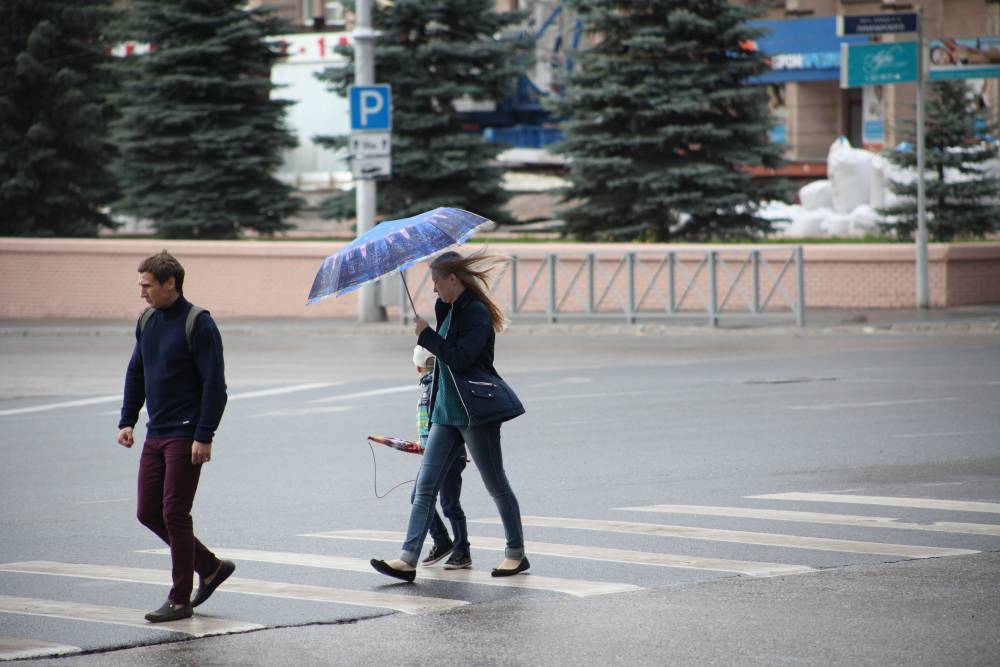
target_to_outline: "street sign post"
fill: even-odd
[[[389,85],[378,84],[374,85],[355,85],[350,87],[349,92],[352,132],[349,145],[351,157],[352,173],[355,179],[362,180],[382,179],[391,176],[391,90]]]
[[[378,34],[372,27],[372,0],[357,0],[355,7],[356,20],[353,35],[355,46],[355,84],[349,91],[352,132],[389,132],[391,128],[391,102],[389,86],[375,86],[374,71],[374,43]],[[374,227],[376,207],[376,183],[374,176],[368,177],[356,175],[355,193],[356,203],[356,230],[359,237]],[[365,284],[358,289],[358,322],[366,323],[386,320],[385,310],[378,302],[377,284]]]
[[[850,16],[838,16],[837,29],[838,35],[871,35],[917,33],[917,42],[898,42],[851,46],[842,44],[841,87],[846,88],[870,85],[882,85],[916,82],[917,223],[916,244],[916,304],[918,308],[927,308],[929,303],[925,176],[924,84],[926,74],[922,20],[922,8],[915,13]]]
[[[897,14],[857,15],[837,15],[837,36],[913,33],[918,31],[919,22],[917,13],[901,13]]]

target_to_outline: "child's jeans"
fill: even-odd
[[[465,455],[457,458],[444,477],[439,493],[439,498],[444,515],[448,518],[451,525],[453,538],[449,534],[442,519],[435,508],[432,516],[429,531],[434,543],[440,545],[453,543],[455,553],[462,555],[470,555],[466,518],[460,503],[460,498],[462,483],[462,473],[466,466]],[[411,491],[411,504],[414,499],[416,491],[416,484]]]

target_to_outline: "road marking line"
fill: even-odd
[[[75,407],[122,400],[122,394],[118,394],[111,396],[106,396],[23,408],[0,411],[0,416],[36,412],[68,407]],[[269,389],[246,392],[232,395],[228,397],[229,401],[260,397],[279,395],[335,386],[343,384],[345,382],[334,382],[332,383],[313,383],[280,387]],[[105,415],[119,414],[118,411],[101,413]],[[145,406],[139,411],[144,412]]]
[[[323,403],[385,395],[389,394],[407,392],[416,392],[418,385],[415,383],[409,385],[392,387],[381,389],[358,392],[311,400],[310,403]]]
[[[78,653],[82,651],[81,647],[6,636],[0,636],[0,661],[57,656]]]
[[[0,595],[0,613],[22,614],[137,627],[146,629],[170,631],[197,637],[225,634],[261,629],[263,625],[226,619],[197,616],[177,621],[153,624],[145,621],[143,617],[147,611],[127,608]]]
[[[540,396],[531,396],[527,399],[532,402],[577,399],[602,398],[636,395],[649,396],[650,392],[648,389],[644,391],[601,392],[574,394],[564,394]]]
[[[282,417],[303,416],[315,414],[327,414],[345,412],[353,410],[352,406],[319,406],[315,407],[309,407],[286,409],[253,414],[249,416],[253,418],[268,417]]]
[[[536,554],[639,565],[649,565],[688,569],[730,572],[757,577],[763,577],[793,574],[814,571],[808,566],[724,559],[604,548],[580,545],[556,544],[526,541],[525,548],[532,555]],[[301,535],[307,537],[379,541],[386,542],[401,542],[406,538],[403,532],[364,530],[342,530]],[[471,538],[472,547],[496,551],[505,551],[505,539],[475,536]]]
[[[817,502],[871,505],[972,512],[1000,514],[1000,503],[919,498],[873,496],[867,495],[845,495],[829,493],[805,493],[792,492],[749,496],[746,498]]]
[[[270,396],[281,395],[316,389],[333,387],[345,384],[342,380],[337,382],[311,383],[279,387],[268,389],[245,392],[232,395],[228,397],[229,401]]]
[[[892,401],[879,401],[850,403],[828,404],[804,405],[789,405],[781,406],[785,409],[800,410],[832,410],[850,408],[888,407],[892,406],[957,401],[962,400],[958,397],[943,397],[939,398],[915,399]]]
[[[114,499],[97,500],[83,501],[78,501],[73,504],[80,505],[103,504],[112,503],[128,502],[132,498],[116,498]]]
[[[587,377],[572,376],[556,380],[525,385],[530,388],[540,388],[563,385],[570,385],[589,384],[593,382],[593,378]]]
[[[751,508],[686,505],[658,504],[659,505],[613,508],[617,510],[674,514],[731,517],[796,522],[850,526],[912,530],[953,533],[1000,536],[1000,525],[951,522],[936,522],[924,524],[907,522],[889,517],[878,517]]]
[[[471,569],[447,571],[439,569],[419,568],[417,580],[433,580],[553,591],[581,597],[641,590],[639,586],[628,584],[565,579],[530,574],[518,576],[495,578],[488,571]],[[218,548],[213,548],[213,552],[221,557],[240,560],[272,563],[360,572],[377,575],[368,560],[355,558],[314,554]],[[141,552],[169,555],[169,549],[156,549]]]
[[[893,556],[914,559],[974,554],[979,552],[974,550],[904,545],[798,536],[774,533],[766,533],[632,522],[593,520],[556,517],[522,516],[522,524],[531,526],[580,529],[694,539],[752,544],[768,546]],[[479,519],[472,522],[495,524],[499,523],[499,519]]]
[[[4,410],[0,411],[0,416],[4,416],[29,413],[45,411],[68,407],[74,407],[90,405],[115,401],[119,401],[123,398],[121,394],[110,396],[105,396],[99,397],[39,405],[21,408]]]
[[[989,431],[958,431],[948,432],[926,433],[904,434],[899,434],[890,436],[894,438],[919,438],[953,436],[976,435],[990,435],[1000,433],[1000,431],[994,430]]]
[[[278,387],[261,390],[257,390],[235,394],[228,396],[227,400],[228,402],[252,398],[264,397],[294,393],[322,388],[326,388],[346,384],[342,381],[329,383],[311,383]],[[104,415],[118,415],[118,411],[101,413]],[[140,415],[146,412],[146,408],[144,405],[140,410]],[[120,400],[121,396],[116,397]]]
[[[465,605],[465,601],[335,588],[230,577],[221,591],[271,597],[342,604],[375,608],[385,608],[412,614],[442,611]],[[0,571],[73,577],[171,586],[170,571],[137,568],[38,561],[0,564]],[[139,553],[169,554],[169,549],[140,551]],[[224,556],[238,550],[214,549],[215,554]]]

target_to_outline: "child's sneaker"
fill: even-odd
[[[464,569],[472,567],[472,561],[470,555],[466,554],[452,553],[451,557],[446,562],[443,566],[443,569],[449,570]]]
[[[421,561],[421,564],[425,566],[433,565],[452,553],[453,548],[453,544],[450,543],[446,545],[433,545],[430,550],[427,557]]]

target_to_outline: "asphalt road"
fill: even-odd
[[[263,325],[224,332],[231,399],[194,507],[196,532],[209,547],[236,555],[238,584],[224,586],[197,615],[216,624],[146,627],[140,615],[162,603],[169,563],[160,543],[133,518],[137,452],[114,444],[120,387],[132,340],[124,333],[0,336],[0,658],[40,642],[87,652],[145,645],[156,646],[54,660],[53,664],[591,664],[997,664],[1000,531],[1000,335],[936,332],[865,334],[860,327],[832,332],[710,332],[691,327],[663,335],[502,335],[496,365],[522,397],[529,413],[503,427],[504,462],[524,513],[532,570],[507,586],[489,585],[488,570],[503,558],[495,546],[503,531],[473,466],[466,471],[463,504],[471,521],[474,566],[470,580],[432,568],[413,585],[392,583],[364,567],[369,557],[396,558],[408,511],[409,484],[375,498],[415,475],[417,458],[365,443],[370,432],[411,437],[417,392],[410,337]],[[180,642],[201,633],[291,627]]]

